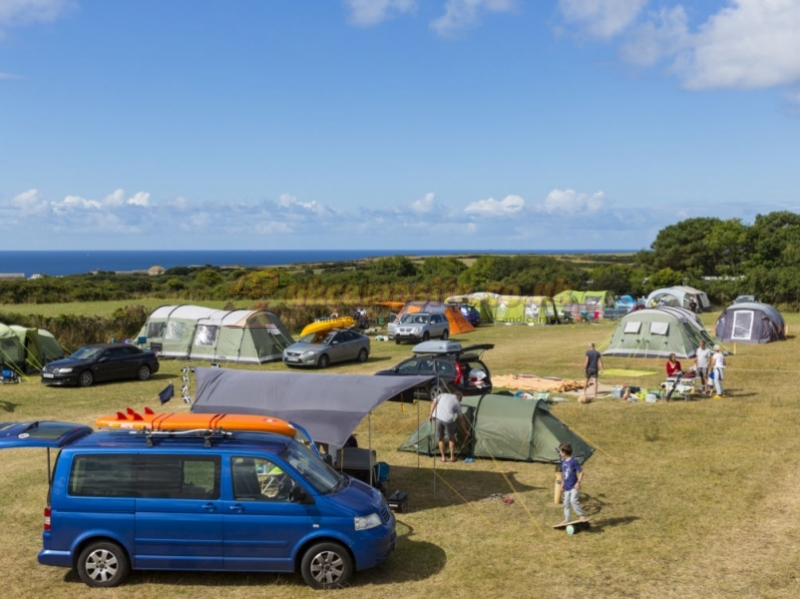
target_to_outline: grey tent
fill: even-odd
[[[735,303],[724,310],[716,322],[715,330],[717,338],[724,341],[729,341],[749,343],[766,343],[779,340],[785,340],[785,323],[779,312],[769,304],[754,302],[746,302],[742,303]]]
[[[161,357],[257,364],[281,359],[283,350],[294,342],[290,334],[278,317],[272,312],[257,310],[217,310],[200,306],[182,305],[178,306],[161,306],[152,313],[139,334]]]
[[[196,368],[196,399],[191,410],[198,413],[219,413],[262,414],[297,423],[307,430],[315,442],[342,447],[360,422],[377,406],[409,389],[428,383],[433,376],[420,376],[384,377],[380,376],[248,371],[218,368]]]
[[[461,400],[466,419],[471,423],[473,438],[471,444],[457,435],[456,446],[460,454],[488,458],[536,462],[556,463],[561,460],[556,448],[562,443],[570,443],[573,448],[573,455],[581,463],[590,457],[595,450],[551,413],[549,405],[543,401],[527,400],[504,394],[490,394],[482,396],[466,396]],[[433,423],[427,420],[397,449],[428,455],[436,455],[438,451]]]
[[[671,353],[675,353],[677,357],[685,359],[694,357],[700,341],[704,340],[709,347],[713,347],[716,342],[701,324],[697,315],[684,308],[667,306],[658,306],[653,308],[639,310],[629,313],[621,319],[606,349],[602,352],[603,356],[659,358],[667,358]]]

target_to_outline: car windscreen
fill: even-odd
[[[104,351],[102,348],[90,347],[82,347],[72,354],[70,357],[76,359],[91,361],[95,360]]]
[[[429,322],[429,315],[425,314],[405,314],[401,319],[401,323],[405,323],[408,324],[413,323],[424,324]]]
[[[320,494],[329,494],[344,485],[344,477],[333,468],[323,461],[310,450],[294,439],[281,454],[281,457],[303,476],[306,481]]]

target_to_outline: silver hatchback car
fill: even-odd
[[[283,353],[283,362],[289,366],[305,366],[325,368],[332,363],[350,361],[366,362],[370,352],[370,338],[351,329],[335,329],[330,331],[309,334],[303,337],[297,342],[286,348]]]
[[[399,344],[403,341],[410,341],[417,342],[430,340],[430,338],[439,337],[444,340],[449,339],[449,322],[444,314],[434,313],[416,312],[414,313],[408,313],[402,316],[399,322],[394,322],[394,338],[396,343]]]

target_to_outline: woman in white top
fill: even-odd
[[[713,374],[714,385],[716,393],[715,398],[723,397],[723,389],[722,385],[723,373],[725,366],[725,358],[722,349],[719,345],[714,345],[714,353],[711,359],[712,363],[711,366]]]

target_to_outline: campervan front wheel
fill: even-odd
[[[84,583],[91,587],[111,587],[118,586],[127,578],[130,571],[129,561],[125,552],[119,545],[109,542],[94,542],[85,547],[77,560],[77,569],[79,576]]]
[[[309,548],[304,555],[301,564],[301,573],[306,583],[314,589],[329,589],[340,588],[347,584],[352,576],[353,570],[353,565],[351,557],[345,548],[337,543],[320,543]]]

